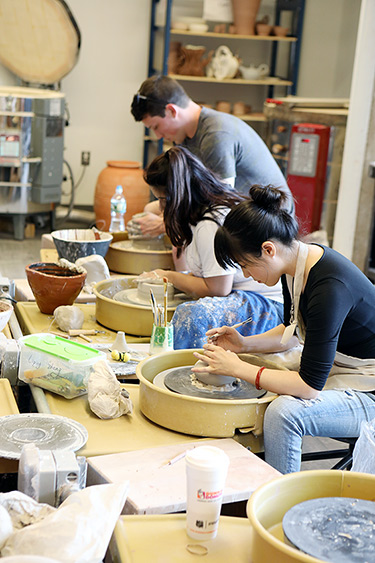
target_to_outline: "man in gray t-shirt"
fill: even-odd
[[[271,185],[280,188],[289,196],[285,207],[294,214],[294,204],[292,195],[281,171],[266,145],[256,132],[247,124],[237,117],[200,106],[193,101],[178,82],[167,76],[153,76],[144,81],[132,102],[131,111],[136,121],[142,121],[144,125],[154,131],[157,137],[186,147],[193,153],[209,168],[217,174],[226,182],[235,187],[238,191],[247,195],[252,184]],[[157,215],[158,211],[157,203],[153,202],[144,208],[151,213],[136,219],[143,233],[153,236],[164,232],[164,225],[161,216]]]
[[[248,125],[243,121],[235,116],[202,107],[200,114],[197,129],[195,134],[192,138],[186,137],[181,144],[187,148],[200,159],[209,168],[214,171],[223,179],[235,178],[234,185],[237,191],[247,195],[252,184],[267,185],[271,184],[282,189],[292,198],[286,181],[279,167],[265,144],[258,134]]]

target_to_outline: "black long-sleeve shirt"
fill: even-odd
[[[369,280],[353,263],[337,252],[323,246],[324,254],[310,270],[305,288],[300,299],[300,312],[306,326],[306,332],[299,373],[302,379],[310,386],[319,391],[323,388],[332,366],[337,351],[358,358],[375,358],[375,287]],[[285,275],[282,279],[284,298],[284,322],[287,327],[290,322],[291,297],[287,287]]]

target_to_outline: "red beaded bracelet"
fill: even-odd
[[[260,385],[260,377],[262,373],[266,368],[263,365],[258,371],[256,375],[255,382],[255,386],[257,390],[261,390],[263,388]]]

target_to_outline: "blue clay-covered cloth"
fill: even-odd
[[[239,290],[235,290],[225,297],[205,297],[195,301],[185,302],[177,306],[171,322],[174,327],[174,349],[195,348],[201,348],[207,340],[206,333],[209,329],[225,325],[230,326],[245,320],[251,316],[253,321],[237,329],[244,336],[262,333],[275,327],[283,322],[283,305],[254,292]]]

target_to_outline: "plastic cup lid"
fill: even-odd
[[[223,468],[229,466],[229,458],[225,452],[221,449],[213,446],[200,446],[193,449],[186,454],[186,461],[188,465],[201,469],[206,470],[212,470],[212,468]]]

